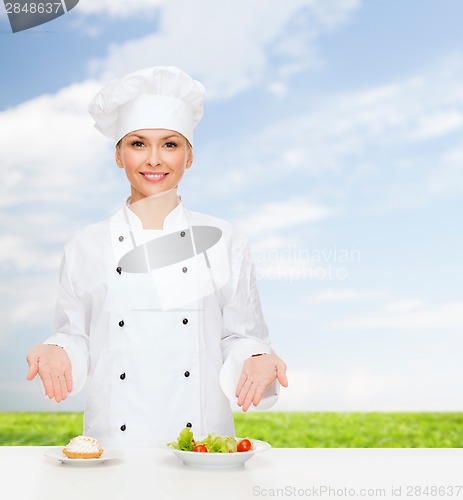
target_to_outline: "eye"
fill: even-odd
[[[177,147],[177,143],[172,141],[169,141],[165,143],[165,147],[169,149]]]
[[[143,142],[138,140],[135,140],[131,142],[131,145],[135,147],[140,147],[144,146],[144,143]]]

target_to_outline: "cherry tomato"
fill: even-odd
[[[207,447],[203,444],[196,444],[193,448],[192,452],[208,452]]]
[[[249,439],[243,439],[238,443],[237,447],[237,451],[240,452],[246,452],[252,450],[252,445]]]

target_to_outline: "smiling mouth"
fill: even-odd
[[[145,177],[144,178],[148,180],[148,181],[155,182],[163,180],[168,174],[167,173],[163,173],[157,172],[158,173],[150,172],[141,172],[141,175]]]

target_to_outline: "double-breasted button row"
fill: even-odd
[[[122,328],[123,326],[124,328],[125,322],[124,320],[120,320],[118,323],[118,326]],[[187,325],[189,322],[188,318],[183,318],[182,321],[183,325]]]
[[[122,269],[119,265],[116,269],[116,271],[120,276],[122,272]],[[123,242],[124,240],[124,236],[120,235],[122,236],[118,236],[120,237],[118,238],[120,242]]]
[[[181,238],[182,237],[185,237],[186,233],[186,232],[182,230],[180,233]],[[187,267],[183,267],[182,270],[183,273],[185,273],[189,270],[188,269]]]
[[[125,372],[119,375],[120,380],[125,380],[126,376]],[[126,424],[122,424],[120,427],[120,429],[122,432],[126,431]],[[119,265],[116,269],[117,274],[121,274],[122,273],[122,269]],[[124,320],[120,320],[118,323],[119,327],[123,327],[125,323]],[[119,239],[120,243],[124,241],[124,236],[120,235],[118,239]]]
[[[118,326],[122,328],[125,324],[124,320],[120,320],[118,323]],[[182,321],[183,324],[186,325],[189,323],[189,322],[188,318],[183,318]]]

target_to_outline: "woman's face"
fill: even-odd
[[[182,178],[185,170],[191,166],[193,159],[191,147],[185,137],[177,132],[164,129],[144,129],[134,131],[123,137],[116,147],[115,157],[117,165],[125,170],[126,175],[131,186],[131,204],[147,197],[176,187]]]

